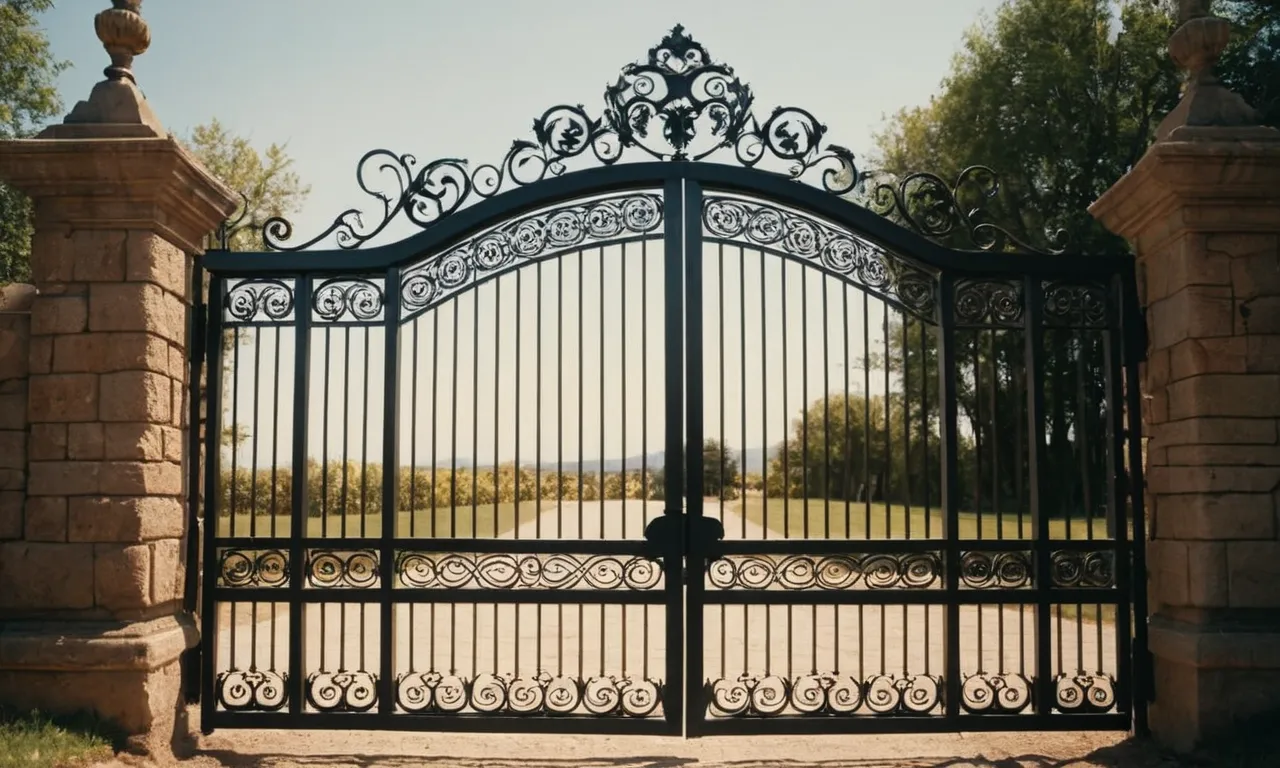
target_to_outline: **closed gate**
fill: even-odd
[[[208,297],[201,687],[203,727],[317,727],[686,733],[1125,728],[1144,711],[1138,651],[1143,647],[1141,456],[1136,431],[1134,292],[1131,260],[1037,253],[960,202],[963,186],[995,183],[977,168],[951,187],[926,174],[895,182],[857,173],[848,151],[822,143],[824,128],[805,110],[781,107],[762,123],[752,116],[750,90],[678,27],[607,90],[603,119],[576,107],[552,107],[500,165],[475,167],[374,151],[362,160],[359,184],[384,207],[375,223],[347,211],[314,240],[298,243],[282,219],[265,225],[269,253],[210,252]],[[405,220],[423,231],[390,245],[359,247]],[[700,162],[720,151],[738,164]],[[618,162],[629,151],[653,162]],[[590,157],[602,168],[569,168]]]

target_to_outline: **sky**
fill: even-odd
[[[134,62],[136,80],[164,125],[179,136],[214,117],[261,148],[272,142],[285,144],[311,194],[293,221],[302,236],[322,230],[341,210],[371,204],[355,183],[356,162],[369,149],[382,148],[423,158],[458,157],[477,163],[499,161],[514,139],[530,139],[532,119],[554,104],[580,104],[599,115],[604,87],[678,23],[754,89],[757,115],[767,116],[774,105],[803,106],[827,126],[828,141],[851,148],[862,161],[873,151],[873,135],[890,113],[927,102],[946,73],[966,29],[999,4],[994,0],[795,0],[785,3],[750,0],[655,0],[643,3],[483,0],[440,2],[436,0],[225,0],[198,3],[150,1],[142,7],[152,33],[152,48]],[[521,442],[516,442],[513,328],[535,325],[531,299],[518,318],[510,305],[514,276],[502,281],[507,301],[495,314],[482,292],[479,336],[461,327],[460,411],[477,416],[456,445],[447,423],[433,431],[423,405],[408,422],[416,433],[435,434],[436,456],[487,456],[504,461],[537,452],[528,398],[538,381],[526,356],[521,366]],[[602,430],[609,458],[662,450],[661,400],[650,400],[647,421],[639,416],[638,390],[661,394],[661,365],[650,366],[648,387],[637,387],[639,306],[633,298],[629,316],[609,325],[604,352],[590,351],[581,405],[588,416],[579,451],[573,401],[560,424],[543,422],[543,459],[565,432],[568,456],[598,457]],[[824,370],[818,345],[808,368],[797,365],[795,340],[786,366],[778,357],[782,337],[798,330],[767,325],[744,357],[733,350],[744,340],[729,329],[726,372],[762,382],[745,389],[751,413],[747,428],[727,416],[723,430],[743,433],[729,445],[774,443],[804,401],[801,382],[810,377],[809,402],[823,386],[839,390],[845,377],[843,352]],[[313,357],[311,451],[377,459],[382,439],[382,358],[378,330],[371,346],[369,396],[363,395],[363,340],[351,341],[354,378],[345,374],[345,342],[331,340],[329,442],[316,437],[324,429],[322,364]],[[288,455],[291,341],[263,336],[259,352],[270,370],[277,356],[286,362],[281,389],[265,371],[253,384],[254,347],[242,347],[236,422],[250,423],[257,391],[259,435],[241,450],[241,458]],[[94,33],[92,16],[104,3],[63,0],[42,19],[56,56],[73,63],[57,83],[66,108],[87,95],[108,61]],[[588,250],[584,276],[590,286],[606,261],[606,301],[588,290],[588,317],[580,330],[571,316],[563,329],[571,347],[582,329],[585,349],[601,349],[592,312],[614,311],[615,282],[626,268],[634,288],[639,271],[634,252],[621,264]],[[448,381],[453,368],[431,349],[424,319],[415,327],[420,361],[435,360]],[[861,355],[860,296],[850,326],[827,323],[836,335],[847,331],[853,340],[852,363]],[[465,345],[500,334],[495,355],[475,364]],[[430,439],[402,431],[402,454],[431,452]],[[615,339],[624,324],[633,329],[626,375]],[[419,383],[402,379],[403,403],[416,391],[426,398],[427,366],[421,363]],[[729,326],[740,313],[759,321],[759,307],[727,299]],[[708,437],[720,432],[718,395],[706,401]],[[803,297],[796,278],[788,278],[793,320]],[[744,402],[731,383],[723,407],[732,415]],[[278,396],[282,412],[278,434],[266,423]],[[544,342],[551,343],[555,320],[544,307]],[[591,370],[604,369],[608,387],[603,399]],[[728,285],[737,287],[736,252],[729,257]],[[757,266],[744,276],[753,294],[759,289]],[[820,301],[816,279],[807,294],[813,311]],[[475,311],[473,295],[460,303],[462,318]],[[718,374],[708,365],[707,390],[716,389]],[[413,233],[401,225],[387,232],[393,239]],[[625,402],[619,394],[624,377],[633,384]],[[620,437],[624,413],[631,428],[625,444]],[[718,341],[709,338],[706,354],[718,357]],[[650,335],[661,338],[661,324],[650,319]],[[879,322],[865,332],[876,347]],[[575,264],[564,264],[566,280],[576,278]],[[482,385],[491,395],[468,400]],[[661,316],[660,304],[651,303],[651,319]],[[452,313],[440,317],[448,336]],[[651,426],[641,443],[637,424]],[[810,333],[817,345],[819,314]],[[872,318],[884,310],[872,302]]]

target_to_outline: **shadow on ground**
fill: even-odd
[[[313,766],[320,768],[372,767],[405,768],[420,766],[446,768],[684,768],[856,768],[1180,768],[1184,766],[1221,765],[1216,761],[1181,761],[1163,754],[1147,742],[1128,741],[1118,745],[1097,750],[1079,757],[1061,758],[1030,754],[989,759],[982,757],[907,757],[819,760],[778,759],[717,761],[691,757],[653,756],[573,759],[465,757],[415,755],[357,754],[313,756],[264,754],[250,755],[220,750],[203,750],[199,754],[224,766],[261,766],[265,768],[285,768],[289,766]],[[1264,765],[1259,763],[1239,763],[1243,766]]]

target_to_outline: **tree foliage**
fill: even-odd
[[[310,191],[293,169],[293,159],[289,156],[285,145],[273,143],[260,153],[248,138],[234,134],[215,118],[208,123],[195,127],[183,143],[208,170],[241,196],[241,208],[229,224],[228,237],[230,250],[263,250],[262,227],[268,219],[275,216],[288,216],[299,211]]]
[[[38,15],[54,6],[52,0],[0,0],[0,139],[29,137],[45,123],[59,114],[62,108],[55,84],[56,76],[69,65],[53,56],[47,37],[37,22]],[[0,284],[28,279],[30,244],[32,230],[30,201],[18,191],[0,183]]]

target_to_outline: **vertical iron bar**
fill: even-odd
[[[664,183],[664,263],[666,444],[664,458],[664,516],[677,519],[682,515],[684,431],[684,287],[683,283],[685,223],[686,204],[683,179],[675,176]],[[664,716],[670,728],[679,734],[684,719],[685,693],[683,684],[684,662],[681,652],[686,643],[684,630],[683,540],[666,541],[663,548],[666,607],[666,680],[663,699]],[[695,221],[700,225],[700,216],[695,216]]]
[[[219,448],[222,419],[221,391],[222,357],[222,329],[223,279],[211,277],[203,349],[207,351],[207,371],[204,444],[204,488],[203,573],[204,581],[201,591],[201,625],[205,638],[218,638],[217,607],[213,597],[219,571],[215,541],[218,536],[221,452]],[[199,660],[200,701],[202,731],[207,734],[212,731],[216,702],[215,684],[216,646],[202,639],[202,650]],[[198,368],[193,360],[194,381],[199,382]],[[194,536],[195,528],[188,534]],[[291,635],[296,634],[291,627]]]
[[[824,456],[822,476],[824,515],[824,538],[830,539],[831,535],[830,515],[831,511],[830,498],[831,453],[830,438],[831,427],[829,386],[830,368],[828,297],[830,283],[828,277],[823,273],[822,278],[822,332],[823,364],[822,393],[824,412],[823,439],[824,445]],[[816,637],[816,622],[813,631]]]
[[[312,297],[312,278],[303,274],[297,278],[295,289],[295,350],[292,479],[292,506],[294,522],[291,526],[289,595],[290,599],[289,646],[289,679],[292,689],[289,693],[289,712],[294,715],[301,715],[306,683],[303,673],[304,640],[306,628],[302,598],[305,566],[305,551],[303,543],[308,515],[307,483],[303,479],[307,478],[307,461],[309,414],[310,337]],[[328,370],[323,373],[327,382]]]
[[[400,373],[399,331],[400,327],[400,267],[390,267],[385,282],[384,323],[385,349],[383,406],[384,410],[383,445],[382,449],[383,483],[381,546],[381,589],[389,593],[393,588],[396,574],[395,561],[395,540],[397,535],[399,467],[400,401],[399,391]],[[386,716],[394,712],[395,700],[394,662],[395,642],[393,614],[394,604],[387,599],[380,604],[380,673],[382,689],[379,699],[379,711]],[[411,517],[413,513],[412,499],[409,505]],[[366,332],[366,355],[368,348],[368,332]],[[413,634],[412,624],[408,633]]]
[[[1044,330],[1042,320],[1043,305],[1042,286],[1037,278],[1026,278],[1024,284],[1026,310],[1025,360],[1028,419],[1028,475],[1032,524],[1034,531],[1035,583],[1037,610],[1036,615],[1036,657],[1034,703],[1037,714],[1046,715],[1052,712],[1053,696],[1051,668],[1052,652],[1050,629],[1050,534],[1047,499],[1042,496],[1045,490],[1041,482],[1045,430],[1043,420],[1045,404],[1044,381]]]
[[[187,425],[189,431],[184,447],[187,475],[185,479],[188,506],[187,515],[183,610],[193,617],[205,617],[201,602],[201,579],[204,572],[201,562],[202,540],[216,535],[216,524],[202,528],[201,517],[201,500],[208,491],[201,486],[202,437],[200,432],[201,376],[208,349],[206,334],[210,325],[207,315],[208,308],[204,299],[203,273],[200,257],[196,256],[193,263],[191,282],[192,307],[188,316],[186,345],[188,350],[187,390],[188,402]],[[183,666],[184,694],[187,703],[199,702],[202,693],[203,643],[198,643],[184,655]],[[278,382],[275,399],[278,403]]]
[[[1117,555],[1122,564],[1118,569],[1118,589],[1130,599],[1135,624],[1132,638],[1120,636],[1121,652],[1125,643],[1131,643],[1130,654],[1118,653],[1122,665],[1127,662],[1130,667],[1134,730],[1138,735],[1146,735],[1149,730],[1147,704],[1151,697],[1147,613],[1147,572],[1145,563],[1146,529],[1144,505],[1144,471],[1141,441],[1141,395],[1139,387],[1139,361],[1142,355],[1145,330],[1143,317],[1139,310],[1135,278],[1132,271],[1127,271],[1120,282],[1119,299],[1120,334],[1124,341],[1123,360],[1123,383],[1127,414],[1125,428],[1129,467],[1126,482],[1133,528],[1131,545],[1126,548],[1127,527],[1124,520],[1118,520],[1116,525]],[[1127,554],[1132,551],[1131,567],[1125,568],[1129,560]]]
[[[598,249],[599,257],[599,290],[598,294],[599,318],[599,410],[600,452],[599,459],[600,467],[597,497],[600,512],[599,517],[599,533],[598,538],[602,540],[606,538],[605,493],[606,482],[605,467],[605,453],[606,449],[605,438],[605,366],[604,362],[605,352],[605,262],[602,246]],[[600,610],[603,632],[604,607],[602,603]],[[603,662],[603,646],[600,654]]]
[[[870,382],[870,344],[868,294],[864,291],[860,291],[862,299],[863,341],[863,397],[864,401],[863,446],[863,492],[865,504],[864,538],[870,539],[872,529],[870,467],[871,439]]]
[[[695,525],[702,531],[704,485],[703,468],[704,421],[703,326],[702,189],[697,182],[686,180],[684,190],[684,243],[686,312],[685,318],[687,417],[687,438],[685,491],[686,503],[686,526]],[[685,636],[685,646],[688,651],[685,676],[686,734],[697,735],[706,709],[700,700],[703,670],[703,634],[704,546],[708,543],[695,535],[686,547],[686,571],[690,576],[684,585],[689,615]]]
[[[810,539],[808,470],[809,458],[808,442],[809,424],[808,413],[809,395],[808,386],[809,382],[808,369],[809,356],[808,317],[808,268],[801,268],[801,333],[802,353],[801,357],[802,381],[802,401],[801,405],[802,427],[801,499],[802,533],[804,539]]]
[[[739,283],[740,357],[740,391],[741,445],[740,466],[741,492],[739,502],[739,514],[741,526],[741,538],[746,540],[747,492],[747,425],[746,364],[745,271],[746,267],[745,250],[739,246]],[[765,461],[767,461],[767,445],[763,449],[766,455]]]
[[[535,374],[537,378],[535,386],[535,479],[534,501],[535,538],[542,539],[541,509],[542,493],[542,395],[543,383],[542,350],[543,281],[542,277],[543,267],[542,261],[537,261],[535,268],[535,280],[537,296],[535,303]],[[536,615],[540,643],[541,633],[541,608]],[[497,520],[497,497],[494,501],[494,515]],[[515,524],[518,531],[520,523],[517,518]]]
[[[786,276],[788,263],[785,259],[780,259],[781,329],[781,347],[782,365],[780,369],[782,376],[782,406],[781,411],[783,426],[782,460],[783,468],[783,506],[784,528],[783,537],[787,539],[791,538],[790,521],[790,511],[791,481],[789,457],[789,449],[787,445],[788,415],[788,394],[789,370],[787,358],[789,328],[787,316]]]
[[[959,509],[957,353],[955,323],[955,280],[950,274],[944,274],[941,279],[939,294],[939,352],[940,458],[943,474],[941,506],[944,512],[945,568],[947,599],[945,625],[945,710],[947,718],[957,718],[960,712],[960,593],[959,588],[960,574]]]

